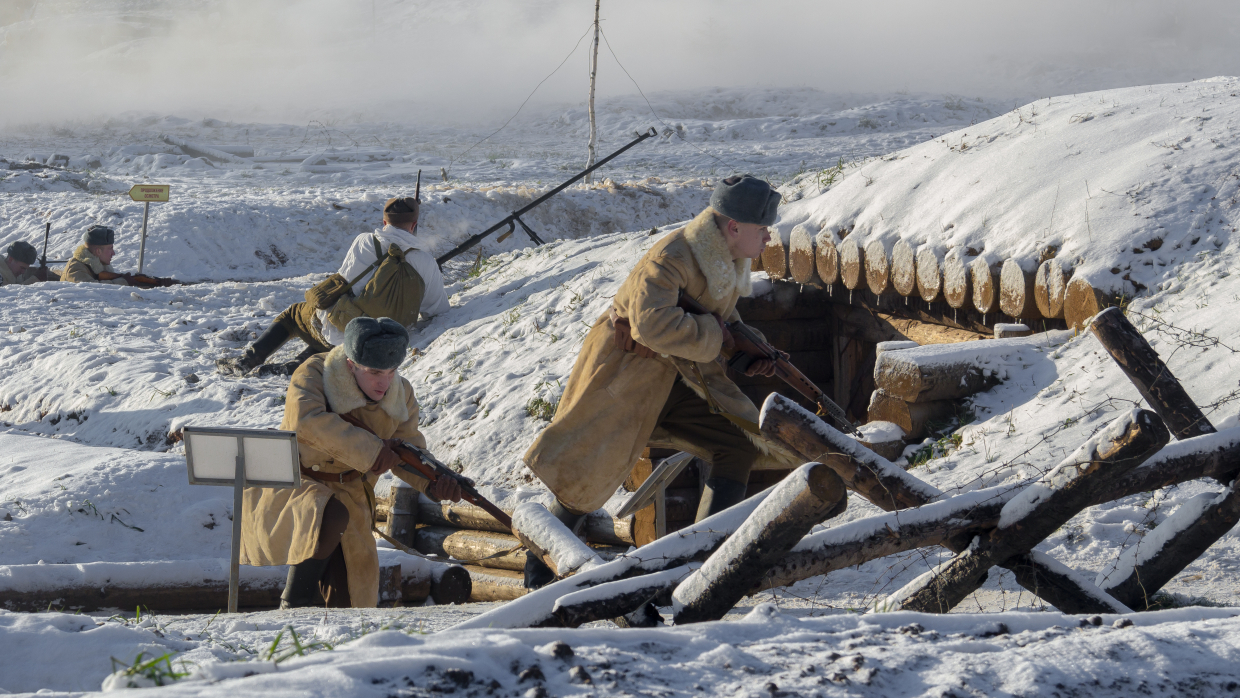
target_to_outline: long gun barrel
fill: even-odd
[[[784,357],[781,352],[761,338],[742,322],[725,323],[735,340],[735,348],[730,350],[725,349],[724,358],[729,367],[739,372],[745,372],[754,361],[768,359],[774,363],[777,377],[818,405],[820,415],[829,415],[841,430],[858,437],[862,436],[847,418],[845,412],[827,397],[825,393]],[[713,314],[684,291],[679,294],[678,307],[694,314]]]
[[[544,244],[537,234],[522,221],[520,216],[538,206],[608,162],[644,140],[658,135],[652,126],[647,132],[639,134],[634,140],[599,161],[591,167],[584,170],[524,207],[513,213],[489,228],[471,237],[445,254],[435,260],[440,267],[448,261],[475,246],[489,235],[507,226],[510,233],[518,223],[536,245]]]

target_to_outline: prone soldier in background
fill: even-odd
[[[125,286],[129,285],[127,280],[115,272],[110,263],[114,257],[115,230],[105,226],[96,224],[89,227],[84,234],[82,244],[77,248],[61,274],[60,280],[73,283],[94,282]]]
[[[371,234],[359,234],[352,243],[338,272],[306,293],[307,301],[291,305],[238,357],[222,358],[217,361],[217,369],[221,374],[242,376],[258,368],[258,375],[290,375],[307,359],[341,344],[345,328],[351,320],[360,317],[388,317],[410,330],[421,315],[434,316],[450,308],[438,265],[415,235],[421,206],[415,197],[388,199],[383,210],[384,227]],[[291,338],[301,339],[308,346],[295,360],[283,364],[265,364],[266,360]]]
[[[0,286],[9,285],[27,285],[39,281],[31,267],[37,260],[37,252],[33,246],[23,241],[15,241],[8,248],[4,263],[0,265]]]

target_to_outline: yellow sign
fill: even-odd
[[[169,202],[170,185],[134,185],[129,192],[129,194],[132,200],[142,202]]]

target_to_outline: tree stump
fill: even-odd
[[[938,256],[931,245],[924,245],[917,250],[915,261],[917,290],[920,297],[925,303],[932,303],[939,299],[943,286],[943,279]]]
[[[874,371],[875,385],[885,393],[905,402],[917,403],[960,399],[991,388],[1001,382],[995,374],[978,366],[967,351],[953,359],[952,354],[926,357],[914,350],[902,352],[884,353],[877,356]],[[939,350],[954,350],[956,347],[940,347]]]
[[[789,263],[791,278],[798,283],[805,284],[817,284],[821,282],[817,275],[814,245],[814,236],[804,224],[799,224],[791,231],[789,253]]]
[[[1108,307],[1115,305],[1113,297],[1094,288],[1083,278],[1074,276],[1066,287],[1063,306],[1063,317],[1070,328],[1083,331],[1089,320]]]
[[[1035,302],[1035,273],[1026,272],[1015,258],[1010,258],[1003,263],[1000,274],[999,303],[1002,312],[1016,319],[1034,320],[1043,318]]]
[[[958,254],[950,254],[944,258],[942,266],[942,292],[943,298],[950,307],[956,309],[965,308],[971,301],[972,280],[967,266]]]
[[[906,298],[917,293],[917,276],[914,251],[910,244],[904,240],[898,240],[893,248],[891,258],[891,284],[897,293]]]
[[[1037,307],[1042,316],[1048,318],[1063,318],[1065,294],[1070,273],[1059,259],[1052,258],[1044,261],[1040,264],[1035,275],[1034,296]]]
[[[890,286],[890,266],[885,247],[880,240],[874,239],[867,243],[864,250],[864,261],[866,282],[871,292],[878,296],[882,295],[887,292]]]
[[[997,276],[987,256],[983,255],[976,258],[970,263],[968,267],[972,285],[972,295],[973,307],[984,316],[998,311],[998,289]]]
[[[771,279],[784,279],[788,277],[788,264],[787,251],[781,236],[777,230],[774,230],[770,241],[761,253],[762,267]]]
[[[832,236],[827,230],[822,230],[815,239],[815,261],[817,274],[821,280],[828,288],[839,282],[840,264],[839,254]]]
[[[820,463],[806,463],[782,480],[736,532],[709,557],[702,566],[677,586],[673,593],[674,617],[677,624],[721,619],[765,574],[769,568],[789,551],[813,527],[829,516],[842,514],[846,493],[840,478],[828,467]]]
[[[854,236],[850,236],[841,243],[838,248],[840,260],[840,276],[845,287],[850,290],[854,290],[861,286],[864,280],[864,253]]]

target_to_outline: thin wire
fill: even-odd
[[[600,28],[600,32],[607,47],[617,64],[635,86],[650,110],[655,119],[678,137],[684,142],[697,150],[704,155],[729,168],[732,173],[739,169],[718,157],[704,150],[686,139],[680,131],[671,127],[658,116],[653,107],[636,81],[618,59],[605,34]]]
[[[450,164],[448,170],[449,174],[451,173],[452,165],[478,146],[503,130],[520,112],[541,86],[557,72],[577,50],[581,42],[594,26],[592,21],[587,29],[578,40],[571,51],[555,69],[541,81],[535,87],[512,116],[497,130],[472,145],[460,154],[450,159]]]

